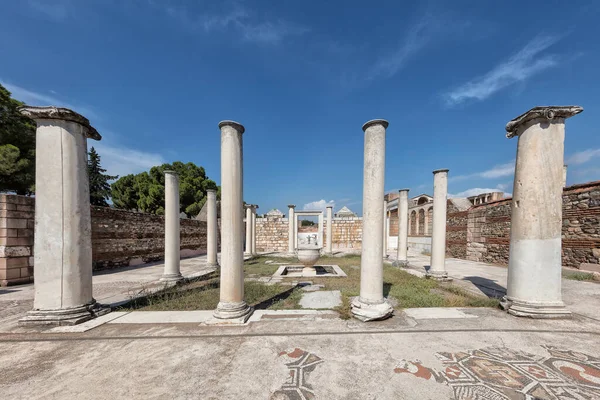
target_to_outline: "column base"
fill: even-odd
[[[217,263],[207,263],[207,265],[206,266],[210,268],[216,268],[216,269],[220,268],[220,265]]]
[[[394,311],[393,307],[384,298],[381,303],[375,304],[370,304],[362,301],[359,296],[352,300],[351,305],[351,311],[354,317],[364,322],[372,321],[381,320],[388,318],[392,316]]]
[[[504,296],[500,303],[501,308],[510,314],[516,316],[537,319],[565,319],[572,318],[572,313],[566,309],[563,301],[555,302],[537,303],[514,299]]]
[[[447,271],[433,271],[429,270],[431,271],[426,272],[425,277],[429,279],[432,279],[438,281],[442,281],[446,282],[448,281],[452,281],[453,279],[449,277]]]
[[[27,326],[52,325],[63,326],[76,325],[84,322],[96,317],[109,313],[112,309],[108,306],[102,305],[93,300],[90,304],[67,308],[55,309],[35,309],[30,311],[22,318],[17,322],[21,326]]]
[[[409,263],[408,260],[395,260],[392,264],[392,266],[397,267],[401,267],[405,268],[408,267]]]
[[[177,274],[163,274],[161,278],[160,277],[160,282],[173,283],[177,283],[183,281],[183,277],[180,272]]]
[[[244,301],[237,303],[223,302],[218,302],[217,309],[213,312],[213,316],[216,320],[212,323],[245,323],[255,310]]]

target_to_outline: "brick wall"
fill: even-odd
[[[332,250],[340,249],[344,249],[348,250],[353,249],[361,249],[362,237],[362,217],[346,217],[344,218],[333,218],[332,225]]]
[[[0,286],[6,286],[12,284],[28,283],[33,281],[33,237],[35,202],[34,198],[22,196],[4,194],[0,194]]]
[[[563,266],[586,269],[600,270],[600,181],[566,187],[563,193],[563,215],[562,242]],[[473,207],[468,212],[468,226],[466,250],[466,259],[486,262],[503,265],[508,265],[510,236],[511,198]]]
[[[468,215],[468,211],[461,211],[448,199],[447,206],[447,215],[446,238],[446,252],[449,257],[466,258],[467,252],[467,235]]]

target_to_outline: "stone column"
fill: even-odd
[[[325,246],[323,241],[324,237],[324,224],[323,213],[318,214],[318,228],[319,246],[322,250]]]
[[[327,206],[326,210],[327,216],[326,237],[327,235],[326,242],[326,254],[330,255],[333,253],[332,250],[332,206]]]
[[[218,251],[218,226],[217,217],[216,194],[216,190],[212,189],[208,189],[207,192],[207,266],[218,268],[218,262],[217,255]]]
[[[367,321],[383,319],[392,315],[393,309],[383,295],[383,238],[385,151],[385,138],[388,122],[384,120],[373,120],[364,124],[363,128],[364,134],[364,163],[363,186],[363,233],[362,238],[360,296],[352,300],[351,307],[353,315],[360,320]]]
[[[399,220],[398,233],[397,262],[399,266],[406,266],[408,263],[407,257],[408,239],[408,195],[409,189],[399,189],[398,208],[398,216]]]
[[[245,232],[245,256],[252,256],[252,205],[246,205]]]
[[[182,280],[183,278],[180,272],[180,220],[179,181],[177,173],[173,171],[165,171],[165,244],[164,255],[165,259],[163,275],[160,280],[164,282],[177,282]]]
[[[432,229],[432,243],[430,268],[427,274],[428,277],[439,280],[448,280],[448,275],[445,266],[446,238],[447,191],[448,169],[433,170],[434,178],[434,183]]]
[[[562,302],[561,287],[561,263],[562,205],[565,125],[565,120],[583,111],[580,106],[536,107],[510,121],[506,126],[507,138],[518,137],[512,204],[507,294],[503,301],[503,306],[512,315],[536,318],[563,318],[571,315]]]
[[[242,135],[245,129],[241,124],[231,121],[223,121],[218,124],[221,131],[221,217],[222,233],[221,256],[220,285],[220,300],[214,314],[214,318],[236,322],[245,322],[253,311],[244,300],[244,266],[242,242],[243,206],[243,144]]]
[[[288,207],[288,254],[293,255],[295,251],[295,214],[294,210],[296,205],[290,204]]]
[[[36,174],[34,252],[35,276],[33,309],[18,322],[24,325],[73,325],[89,320],[102,309],[92,297],[92,257],[89,183],[87,171],[87,138],[100,141],[101,137],[84,116],[65,108],[24,106],[21,110],[22,114],[35,120],[37,125],[36,136]]]
[[[567,175],[568,165],[565,164],[563,167],[563,187],[567,187]]]
[[[382,252],[383,254],[383,258],[387,258],[388,231],[387,228],[387,207],[388,203],[387,200],[384,200],[383,205],[383,247]]]
[[[251,252],[252,256],[257,255],[256,248],[256,210],[260,207],[257,205],[253,205],[252,208],[252,233],[251,248]]]

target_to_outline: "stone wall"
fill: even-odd
[[[362,239],[362,217],[346,217],[342,218],[338,217],[339,218],[333,218],[332,225],[332,248],[335,252],[336,249],[341,250],[357,250],[361,249]],[[324,235],[326,237],[326,231]]]
[[[446,248],[446,252],[448,256],[458,258],[466,258],[467,252],[467,239],[468,211],[461,211],[449,200],[447,204]],[[432,219],[430,216],[430,222]]]
[[[139,264],[164,259],[164,216],[120,210],[111,208],[91,206],[92,224],[92,242],[94,269],[102,269],[134,264]],[[207,222],[189,219],[180,219],[180,245],[182,257],[206,253],[207,239]]]
[[[262,218],[256,218],[256,252],[288,252],[288,226],[289,228],[288,218],[273,216],[266,216]]]
[[[563,218],[562,241],[563,266],[600,271],[600,181],[566,187],[563,193]],[[508,265],[510,236],[511,198],[473,207],[468,212],[468,227],[466,249],[466,258],[475,261],[480,261],[503,265]]]
[[[0,194],[0,286],[33,282],[33,240],[35,205],[35,199],[31,197],[4,194]]]

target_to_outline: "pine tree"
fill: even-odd
[[[118,178],[118,176],[105,175],[106,169],[101,168],[100,157],[93,146],[89,151],[88,164],[89,187],[90,191],[90,201],[91,205],[102,206],[107,207],[108,205],[107,201],[110,197],[111,193],[111,188],[108,181],[113,180]]]

